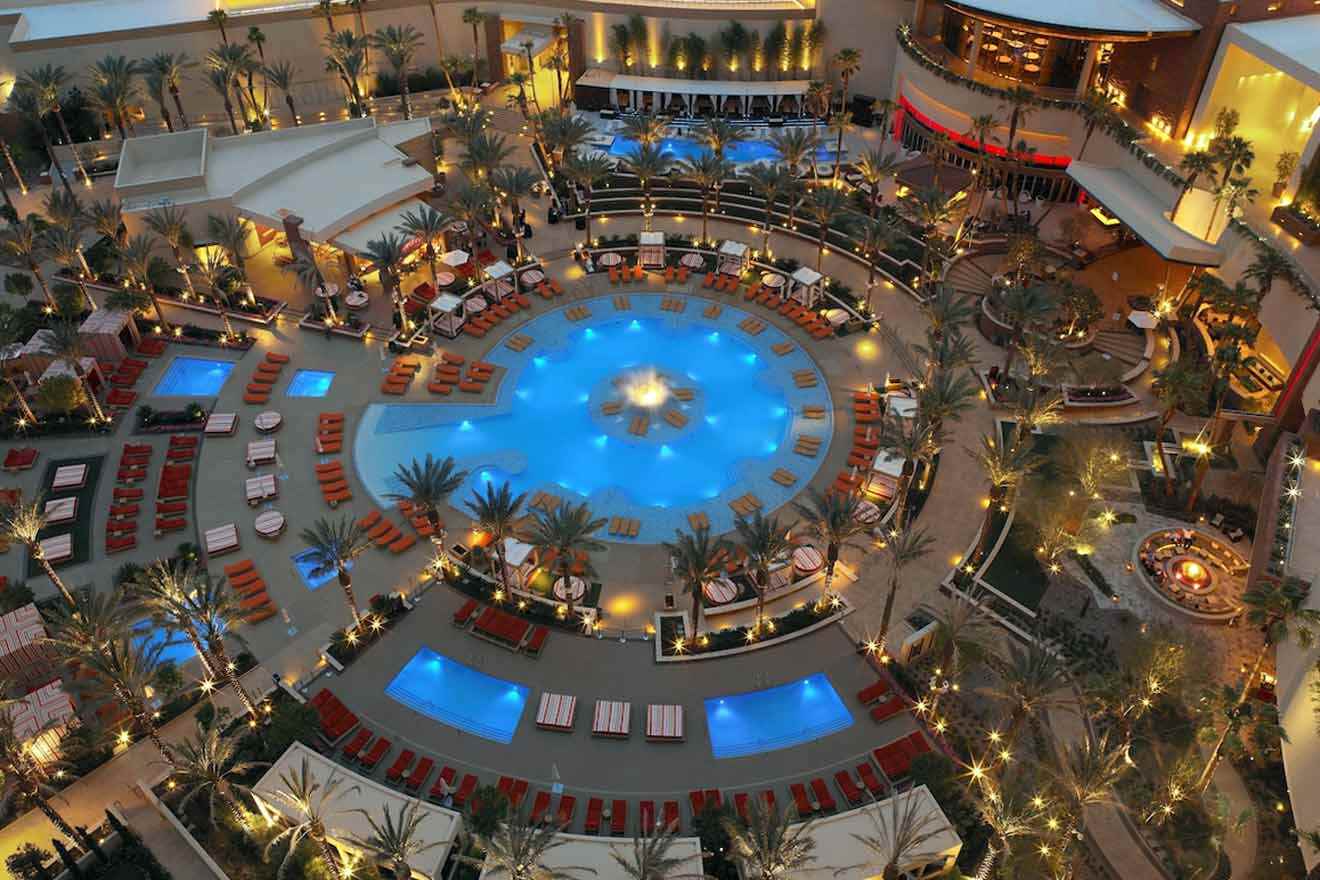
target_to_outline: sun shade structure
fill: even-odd
[[[30,673],[33,667],[39,665],[46,666],[49,661],[45,640],[47,634],[40,613],[32,602],[0,617],[0,672],[11,678],[17,678]]]
[[[554,836],[555,845],[541,857],[540,864],[546,871],[561,871],[563,876],[578,878],[618,878],[624,875],[613,855],[617,854],[630,863],[633,856],[633,840],[629,838],[616,838],[571,834],[558,834]],[[664,875],[673,878],[696,878],[703,877],[700,839],[695,837],[679,837],[674,839],[665,857],[678,860],[678,864]],[[484,867],[480,877],[495,880],[508,877],[507,873]]]
[[[992,17],[1006,22],[1053,26],[1070,31],[1100,34],[1146,36],[1160,34],[1193,34],[1201,29],[1198,23],[1176,12],[1157,0],[1007,0],[952,0],[946,5],[976,17]]]
[[[1165,206],[1151,194],[1145,186],[1122,169],[1103,167],[1084,162],[1073,161],[1068,168],[1068,174],[1108,211],[1122,221],[1136,236],[1167,260],[1188,265],[1214,267],[1223,261],[1223,253],[1218,247],[1175,224],[1167,216]]]
[[[332,777],[344,780],[338,791],[339,799],[328,803],[327,834],[337,848],[360,855],[367,855],[352,844],[350,840],[367,838],[373,833],[365,816],[352,810],[361,809],[379,822],[386,808],[396,818],[404,807],[415,804],[418,813],[422,818],[415,840],[421,845],[440,844],[410,859],[411,866],[426,877],[438,878],[462,825],[459,814],[405,794],[362,776],[326,758],[301,743],[293,743],[252,788],[259,807],[267,818],[301,821],[275,793],[284,789],[279,777],[299,774],[303,761],[307,762],[310,777],[324,788]]]
[[[847,880],[866,880],[879,876],[882,865],[874,864],[875,854],[857,839],[857,834],[868,837],[885,836],[882,830],[892,827],[894,806],[890,798],[849,811],[817,819],[811,823],[810,836],[816,841],[814,861],[794,874],[796,880],[827,880],[832,877]],[[961,850],[962,840],[925,784],[895,795],[900,817],[910,798],[918,799],[917,814],[929,818],[922,832],[935,835],[920,846],[900,868],[914,876],[933,876],[939,870],[951,864]]]

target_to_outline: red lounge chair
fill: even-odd
[[[862,763],[857,766],[857,772],[863,784],[873,797],[879,799],[884,796],[886,789],[883,784],[875,774],[873,769],[870,764]]]
[[[372,731],[363,727],[348,741],[343,750],[343,756],[350,761],[356,759],[361,751],[371,739],[373,735]]]
[[[539,656],[548,637],[548,629],[544,626],[536,627],[524,648],[525,653],[531,656]]]
[[[562,830],[568,828],[572,823],[575,811],[576,801],[575,796],[569,795],[561,795],[555,820],[555,825]]]
[[[612,802],[611,829],[611,835],[620,836],[626,834],[627,829],[626,824],[628,808],[628,804],[626,800],[616,799]]]
[[[738,815],[745,824],[749,823],[748,806],[748,794],[740,792],[734,795],[734,801],[735,809]]]
[[[592,797],[589,801],[587,809],[586,817],[584,821],[584,832],[588,834],[598,834],[601,826],[601,818],[603,810],[603,801],[599,798]]]
[[[412,535],[402,535],[400,538],[390,544],[388,548],[390,552],[397,555],[409,549],[415,545],[416,541],[416,537]],[[340,493],[352,498],[351,493]]]
[[[120,537],[112,537],[107,535],[105,542],[105,546],[106,552],[111,554],[132,549],[137,546],[135,534],[131,534]]]
[[[411,766],[415,757],[415,753],[411,750],[405,749],[395,760],[391,766],[387,769],[386,776],[386,781],[397,785]]]
[[[837,805],[823,779],[819,778],[815,778],[810,783],[812,791],[820,808],[824,812],[833,812],[837,811]]]
[[[880,680],[865,688],[858,693],[857,698],[859,702],[865,705],[873,702],[886,694],[889,689],[888,683],[884,680]]]
[[[290,357],[284,354],[272,351],[267,351],[265,355],[265,360],[270,363],[277,364],[286,364],[290,362]]]
[[[706,806],[704,792],[700,790],[694,790],[689,792],[689,801],[691,812],[694,818],[701,814],[704,810]]]
[[[804,785],[800,783],[794,783],[790,785],[790,790],[794,803],[795,808],[799,818],[804,818],[812,815],[816,811],[807,795],[806,789]]]
[[[136,520],[131,519],[111,520],[107,525],[107,531],[117,534],[136,533],[137,528],[137,524]]]
[[[852,806],[860,805],[864,796],[864,792],[858,786],[847,770],[840,770],[833,775],[835,782],[845,800]]]
[[[453,625],[461,627],[466,626],[480,607],[479,603],[474,599],[470,599],[453,615]]]
[[[434,760],[428,756],[419,761],[403,784],[408,791],[414,792],[418,791],[429,775],[434,765]]]
[[[677,801],[669,800],[664,802],[663,807],[663,820],[666,828],[675,830],[680,826],[679,805]]]
[[[375,527],[380,521],[381,515],[378,510],[372,510],[371,512],[357,521],[358,527],[364,530],[369,530]]]
[[[144,491],[140,488],[115,488],[113,491],[113,497],[116,502],[142,500]]]
[[[470,797],[477,786],[479,781],[475,775],[471,774],[466,774],[458,789],[454,792],[453,799],[455,807],[461,809]]]
[[[133,405],[137,397],[137,393],[119,388],[112,388],[108,393],[106,399],[107,405],[114,407],[129,407]]]
[[[773,813],[777,811],[777,804],[775,795],[773,790],[766,789],[761,794],[764,805],[769,812]]]
[[[900,713],[906,709],[906,702],[900,695],[894,695],[882,703],[872,708],[870,713],[872,720],[878,723],[886,720]]]
[[[445,766],[438,775],[428,794],[428,799],[439,802],[443,799],[442,788],[447,785],[451,790],[456,776],[456,771],[451,766]]]
[[[656,828],[655,817],[655,810],[654,801],[646,800],[639,803],[639,831],[644,835],[652,831]]]
[[[157,517],[155,521],[155,533],[158,535],[181,530],[187,527],[186,519],[181,517],[171,518],[167,518]]]
[[[530,821],[533,825],[541,823],[549,809],[551,802],[551,795],[547,792],[543,791],[539,791],[535,797],[533,803],[530,816]]]
[[[392,742],[388,739],[384,737],[380,737],[375,742],[367,753],[363,755],[360,761],[361,766],[368,771],[373,771],[379,763],[392,747]]]
[[[123,504],[121,505],[112,505],[109,511],[110,517],[136,517],[139,511],[139,504]]]

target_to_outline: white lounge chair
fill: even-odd
[[[574,723],[577,698],[572,696],[543,692],[541,697],[535,724],[540,728],[567,732],[572,730]]]
[[[631,704],[624,701],[596,700],[592,731],[593,735],[624,738],[629,737]]]
[[[215,556],[230,552],[239,548],[239,538],[237,526],[231,523],[206,530],[204,535],[205,551],[208,556]]]
[[[204,427],[204,435],[209,436],[232,436],[236,430],[238,419],[237,413],[212,413],[208,417]]]
[[[682,705],[666,704],[652,704],[648,706],[646,735],[648,740],[676,742],[684,740],[684,726],[683,709]]]

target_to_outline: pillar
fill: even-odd
[[[970,52],[966,67],[966,75],[968,79],[973,79],[979,53],[981,48],[984,25],[982,20],[976,19],[974,25],[972,41]]]
[[[485,42],[487,66],[487,77],[489,81],[499,82],[505,79],[508,75],[502,50],[503,34],[502,19],[500,15],[488,13],[484,18]]]
[[[300,255],[311,258],[311,247],[301,233],[301,227],[304,222],[303,218],[295,214],[289,213],[283,219],[282,223],[291,253],[296,257]]]
[[[1080,99],[1085,97],[1089,90],[1090,81],[1093,75],[1098,55],[1099,42],[1091,41],[1087,45],[1087,50],[1081,74],[1076,90],[1076,96]]]

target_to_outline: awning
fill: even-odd
[[[367,243],[388,233],[400,234],[397,228],[403,221],[403,214],[417,210],[426,203],[418,199],[409,199],[383,211],[379,212],[352,226],[335,236],[331,243],[343,250],[365,256]]]
[[[1197,22],[1170,9],[1157,0],[1034,0],[951,0],[950,5],[974,15],[979,12],[994,17],[1023,23],[1027,25],[1036,24],[1092,33],[1120,35],[1127,34],[1140,35],[1194,33],[1201,29]]]
[[[577,81],[577,85],[598,88],[611,88],[627,91],[652,92],[671,94],[758,96],[799,96],[805,94],[810,84],[809,80],[740,80],[684,79],[645,76],[617,73],[600,68],[590,68]]]
[[[1066,172],[1094,199],[1120,220],[1145,243],[1167,260],[1195,266],[1219,266],[1223,259],[1223,253],[1217,246],[1192,234],[1171,221],[1166,214],[1166,206],[1153,197],[1145,186],[1121,169],[1102,167],[1085,162],[1073,161]]]

